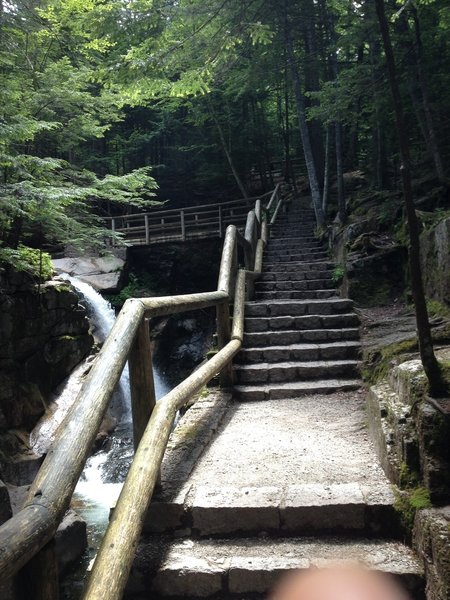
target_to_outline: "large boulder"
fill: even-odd
[[[120,289],[124,272],[125,262],[123,259],[111,255],[104,257],[83,257],[56,259],[52,261],[57,274],[66,273],[79,279],[87,283],[98,291],[106,293],[115,293]]]

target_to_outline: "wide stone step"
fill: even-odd
[[[286,291],[288,290],[280,291],[257,291],[255,294],[255,300],[267,300],[286,299],[290,300],[297,299],[321,299],[337,297],[336,289],[317,289],[315,290],[302,290]]]
[[[247,402],[276,400],[297,399],[314,394],[332,394],[336,392],[346,392],[359,389],[361,386],[361,379],[351,379],[337,378],[335,379],[323,379],[288,382],[273,383],[269,385],[258,384],[252,385],[236,385],[234,388],[234,395],[237,400]]]
[[[264,270],[267,272],[292,272],[301,273],[307,271],[324,271],[328,270],[331,271],[334,267],[333,263],[326,261],[304,262],[294,262],[296,261],[288,262],[274,262],[264,261]]]
[[[286,245],[282,244],[281,248],[285,248],[295,250],[300,253],[304,251],[308,252],[311,251],[319,251],[323,250],[323,244],[320,242],[311,242],[298,240],[295,244]],[[271,247],[275,252],[279,246],[275,242],[277,240],[270,241]]]
[[[296,291],[303,290],[326,289],[335,289],[335,284],[330,276],[329,278],[319,279],[311,279],[292,281],[257,281],[254,288],[258,291]]]
[[[167,597],[181,597],[204,598],[226,595],[242,598],[242,594],[267,594],[283,574],[289,571],[331,566],[344,560],[353,563],[358,562],[366,566],[395,576],[416,600],[423,596],[424,583],[422,567],[411,550],[399,542],[382,539],[326,537],[322,539],[302,537],[288,539],[244,538],[234,540],[222,539],[190,539],[170,541],[159,538],[154,539],[142,553],[146,557],[136,566],[151,578],[146,585],[149,593]]]
[[[261,332],[281,332],[288,330],[293,333],[302,334],[306,334],[310,331],[316,331],[323,332],[344,330],[349,328],[358,330],[359,322],[358,316],[354,313],[344,313],[333,315],[322,315],[314,314],[302,316],[281,316],[269,318],[270,317],[247,317],[245,320],[245,329],[246,333]]]
[[[307,279],[319,279],[323,280],[327,279],[331,280],[332,276],[332,272],[329,270],[321,270],[317,271],[281,271],[263,272],[258,279],[258,282],[270,282],[281,281],[285,282],[290,281],[299,281]]]
[[[189,523],[188,535],[197,537],[258,534],[263,531],[269,534],[300,535],[320,534],[345,535],[358,535],[381,534],[392,539],[401,536],[399,514],[394,510],[395,495],[386,484],[381,491],[374,484],[362,485],[359,480],[344,482],[311,482],[294,485],[287,485],[274,481],[272,486],[257,486],[215,485],[211,482],[206,485],[194,485],[189,491],[189,500],[184,506],[184,510],[179,510],[178,498],[173,502],[155,502],[151,504],[146,518],[145,533],[186,532],[186,524]],[[164,512],[178,517],[165,521],[160,518]]]
[[[259,330],[260,324],[249,323],[247,329],[248,330],[244,335],[244,344],[248,347],[304,343],[317,343],[343,341],[354,341],[359,340],[359,328],[354,328],[321,329],[299,330],[283,330],[281,327],[280,330],[267,330],[268,323],[265,330]],[[252,327],[254,331],[251,331]]]
[[[332,298],[323,300],[275,300],[268,302],[246,302],[246,315],[249,317],[266,317],[289,316],[293,317],[305,315],[327,315],[350,312],[353,307],[353,303],[351,299]]]
[[[263,261],[274,262],[286,262],[295,261],[299,262],[304,261],[310,261],[310,262],[318,260],[326,261],[328,257],[327,253],[322,251],[316,252],[305,252],[299,253],[296,251],[286,251],[282,253],[275,251],[267,251],[264,255]]]
[[[299,262],[314,262],[320,260],[325,263],[329,257],[326,252],[318,252],[298,253],[296,250],[295,253],[290,253],[266,252],[263,257],[264,262],[289,262],[292,260]]]
[[[342,378],[353,378],[358,376],[358,362],[354,360],[332,360],[324,361],[291,361],[271,363],[263,363],[247,365],[234,365],[234,371],[237,383],[247,384],[248,383],[270,383],[300,381],[307,379]]]
[[[334,360],[357,359],[360,357],[361,347],[359,341],[341,341],[343,342],[320,343],[318,344],[306,343],[272,345],[253,347],[247,347],[243,348],[236,358],[236,362],[242,364],[256,364],[261,362],[298,361],[311,361]]]
[[[283,247],[294,247],[298,244],[304,242],[305,237],[311,239],[311,243],[323,244],[320,240],[312,236],[308,235],[303,237],[298,235],[294,236],[288,236],[280,234],[281,235],[276,235],[272,233],[269,239],[269,243],[273,248],[278,246]]]
[[[320,279],[322,280],[327,279],[331,280],[333,271],[320,269],[318,270],[311,270],[279,271],[263,272],[257,282],[278,281],[296,281],[316,279]]]
[[[268,244],[271,249],[297,249],[304,244],[297,242],[299,241],[286,240],[283,238],[271,238]],[[308,244],[305,249],[308,250],[323,250],[323,244],[318,241],[313,244]]]

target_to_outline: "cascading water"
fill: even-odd
[[[117,498],[133,455],[132,431],[128,366],[126,365],[121,376],[118,392],[119,396],[117,400],[121,408],[120,422],[109,439],[107,449],[96,453],[87,461],[86,466],[75,491],[73,505],[76,509],[88,522],[89,534],[89,543],[91,552],[96,549],[99,535],[105,530],[108,521],[110,508]],[[79,294],[82,302],[86,307],[94,336],[102,343],[106,339],[115,321],[115,313],[110,304],[96,291],[88,284],[70,276],[65,275]],[[170,389],[161,376],[155,366],[153,370],[154,376],[156,398],[158,399],[165,395]]]

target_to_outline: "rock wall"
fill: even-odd
[[[450,217],[441,221],[430,230],[424,231],[421,236],[421,258],[423,275],[426,294],[428,297],[450,306]]]
[[[91,350],[93,342],[85,310],[79,303],[78,297],[68,282],[53,280],[38,286],[28,275],[9,270],[0,274],[1,305],[0,316],[0,432],[13,428],[24,428],[29,430],[44,412],[46,399],[49,394]]]

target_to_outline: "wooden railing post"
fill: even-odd
[[[53,538],[29,561],[15,577],[15,593],[18,600],[59,600],[59,582],[55,543]]]
[[[227,345],[231,338],[230,312],[229,303],[217,306],[216,312],[217,318],[217,329],[218,347],[220,351],[222,349]],[[231,386],[233,382],[233,373],[232,364],[228,363],[220,374],[220,382],[222,386],[227,387]]]
[[[148,216],[146,213],[144,217],[145,229],[145,239],[146,245],[148,245],[150,241],[149,229],[149,225]]]
[[[129,355],[129,365],[130,383],[134,447],[137,448],[147,425],[156,402],[152,362],[151,344],[150,340],[149,321],[144,317],[138,328],[136,336]]]
[[[185,241],[186,239],[185,218],[185,214],[184,210],[181,210],[180,212],[181,226],[181,237],[182,241]]]

